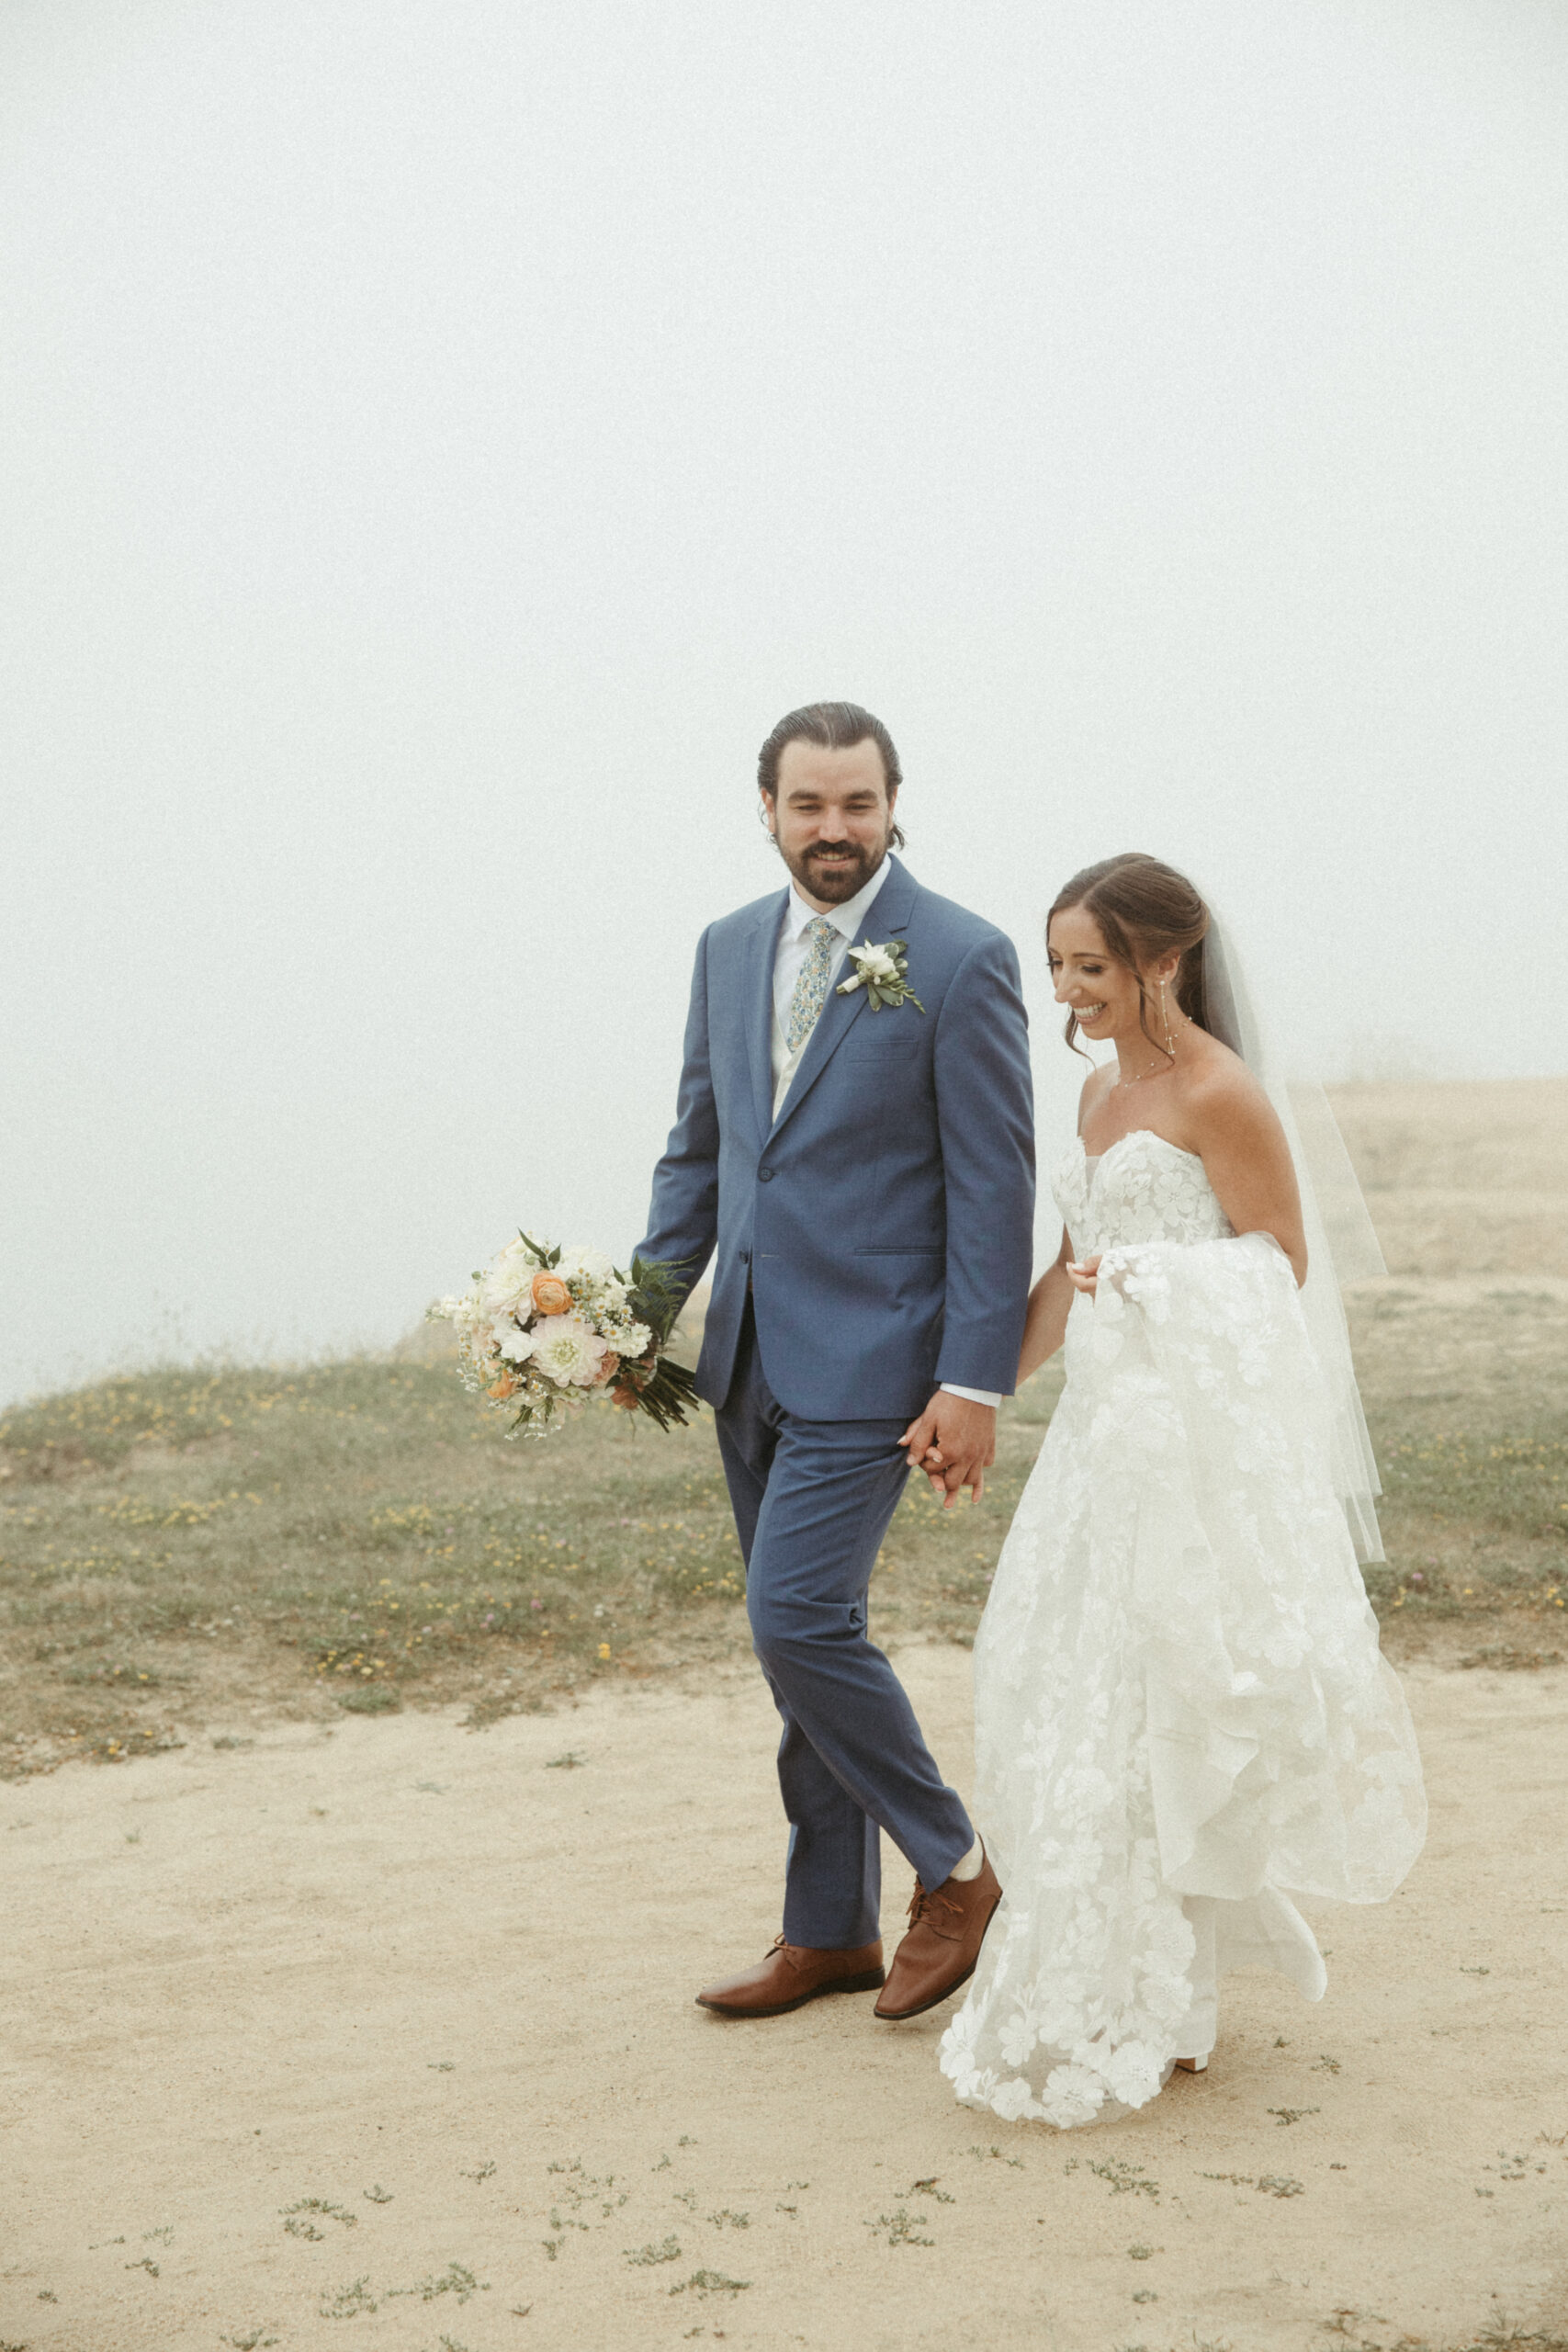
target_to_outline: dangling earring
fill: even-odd
[[[1165,1033],[1165,1049],[1169,1059],[1174,1063],[1176,1052],[1167,998],[1167,984],[1163,979],[1160,984],[1161,989],[1161,1012]]]

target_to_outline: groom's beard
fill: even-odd
[[[818,844],[802,853],[780,850],[792,876],[808,896],[827,904],[840,904],[854,897],[874,875],[887,854],[891,829],[878,847],[865,849],[857,844],[835,844],[832,857],[823,857]]]

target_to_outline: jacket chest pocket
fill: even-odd
[[[880,1014],[864,1013],[843,1042],[842,1052],[859,1061],[872,1059],[878,1061],[904,1059],[913,1066],[923,1060],[920,1037],[911,1032],[906,1013],[889,1009]]]
[[[842,1074],[840,1082],[845,1091],[880,1105],[900,1098],[910,1101],[926,1099],[932,1086],[931,1052],[905,1028],[902,1033],[862,1035],[867,1025],[864,1017],[835,1057]],[[882,1016],[890,1026],[898,1017],[890,1012]]]

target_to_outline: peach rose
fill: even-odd
[[[507,1372],[488,1387],[487,1394],[493,1399],[503,1402],[514,1393],[519,1384],[513,1375]]]
[[[601,1362],[594,1385],[607,1385],[620,1370],[620,1358],[613,1351],[607,1351]]]
[[[542,1270],[534,1274],[531,1288],[532,1302],[540,1316],[551,1317],[570,1312],[573,1304],[570,1293],[566,1283],[557,1274]]]

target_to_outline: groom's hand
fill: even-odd
[[[964,1487],[969,1487],[976,1504],[982,1498],[985,1472],[996,1459],[996,1408],[939,1390],[922,1414],[910,1423],[897,1443],[906,1453],[911,1468],[924,1472],[944,1509],[951,1509]]]

